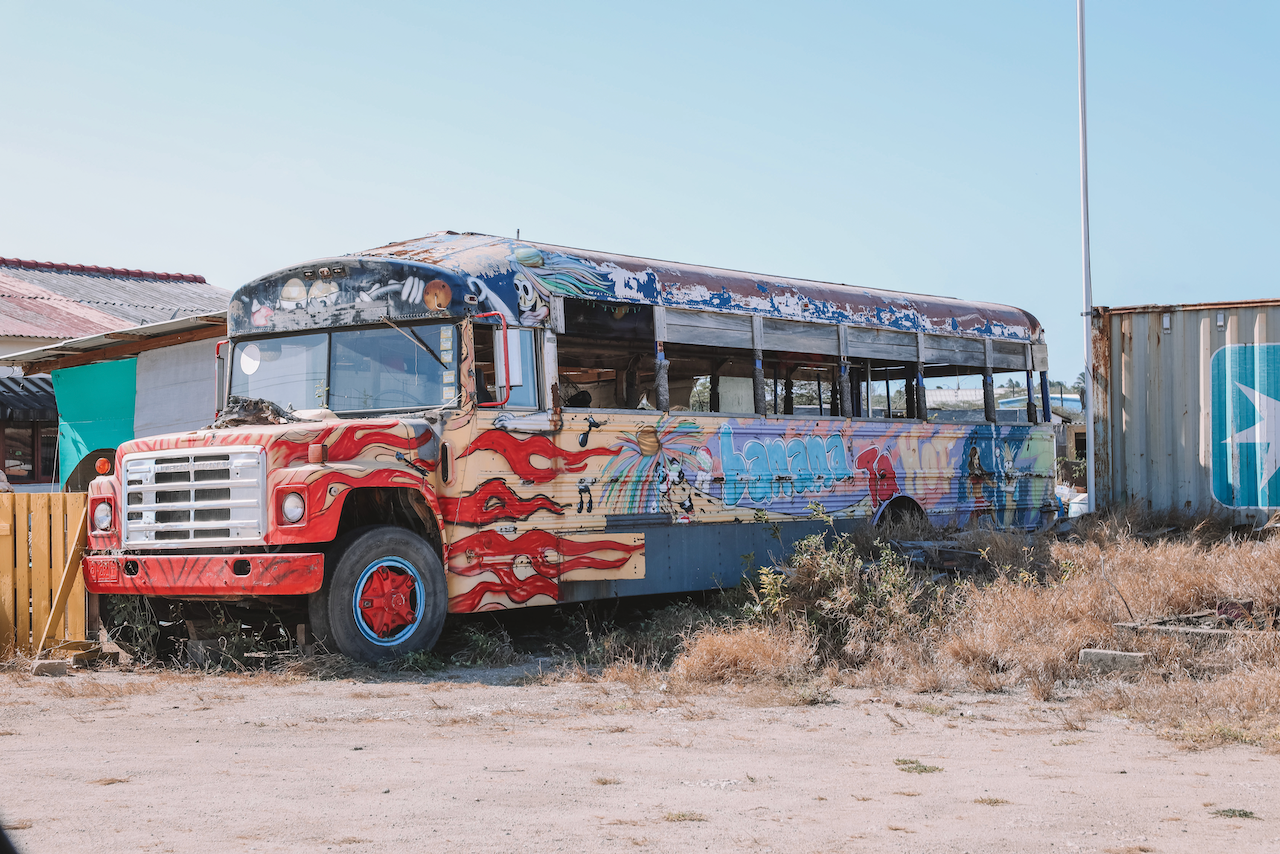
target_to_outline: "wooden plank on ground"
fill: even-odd
[[[30,510],[31,545],[30,549],[31,563],[31,625],[32,636],[30,647],[32,651],[38,649],[43,639],[36,635],[45,627],[51,610],[54,579],[50,538],[50,513],[51,495],[47,493],[33,493],[31,497]]]
[[[14,498],[13,494],[0,494],[0,660],[5,660],[14,656],[17,650],[15,619],[16,588],[14,550],[15,537],[13,533]]]
[[[71,640],[87,640],[87,593],[84,582],[83,575],[79,570],[82,553],[86,541],[83,532],[78,539],[68,540],[69,555],[74,558],[76,568],[75,579],[66,608],[66,639]],[[73,537],[77,519],[84,518],[87,504],[87,493],[66,493],[65,498],[68,536]]]
[[[75,531],[72,535],[73,542],[69,557],[64,557],[58,588],[54,596],[49,615],[45,622],[36,651],[37,655],[49,644],[50,639],[57,640],[62,639],[64,620],[68,599],[80,573],[79,559],[80,545],[85,539],[87,532],[87,514],[83,513],[75,523]],[[51,509],[57,511],[50,515],[57,527],[66,521],[63,515],[66,505],[64,501],[51,502]],[[60,545],[59,551],[66,551],[62,531],[58,531],[55,539]]]

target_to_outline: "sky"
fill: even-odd
[[[1046,328],[1052,378],[1072,381],[1083,367],[1076,23],[1074,0],[733,3],[468,2],[132,3],[0,1],[0,256],[199,274],[228,290],[284,266],[448,229],[501,235],[623,254],[1015,305],[1035,314]],[[1087,4],[1090,201],[1094,303],[1112,306],[1275,297],[1280,287],[1275,234],[1280,221],[1279,3],[1095,2]]]

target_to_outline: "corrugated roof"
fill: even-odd
[[[20,337],[59,338],[77,337],[118,327],[121,323],[120,319],[110,314],[26,281],[7,275],[6,270],[0,269],[0,335]]]
[[[207,314],[225,310],[230,296],[228,291],[207,284],[201,276],[29,261],[0,258],[0,335],[36,337],[76,337],[109,329],[155,323],[189,315]],[[34,300],[57,301],[57,305],[37,306]],[[68,302],[77,304],[88,311],[71,311]],[[58,322],[69,311],[77,317]]]
[[[124,329],[99,332],[20,352],[8,354],[0,359],[0,365],[21,366],[40,372],[51,370],[68,357],[90,356],[100,353],[104,359],[127,357],[131,353],[149,349],[156,344],[168,344],[160,339],[175,337],[174,343],[182,343],[177,337],[191,341],[191,336],[208,337],[225,334],[225,323],[227,311],[218,311]]]
[[[46,376],[32,377],[0,378],[0,418],[16,420],[56,420],[57,416],[55,397],[51,379]]]

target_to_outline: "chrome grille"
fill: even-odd
[[[172,548],[252,544],[265,542],[265,452],[260,446],[128,454],[122,460],[125,503],[122,541],[126,547]]]

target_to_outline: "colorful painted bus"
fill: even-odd
[[[89,549],[82,565],[89,590],[186,599],[249,600],[306,597],[312,635],[357,659],[373,660],[433,646],[447,614],[734,586],[752,554],[761,563],[822,526],[809,509],[820,504],[840,527],[914,517],[937,524],[1032,529],[1053,517],[1053,461],[1043,331],[1034,317],[1018,308],[692,266],[472,234],[446,233],[290,267],[240,287],[229,304],[225,409],[209,429],[130,441],[119,448],[111,471],[91,483]],[[941,423],[926,410],[925,381],[981,375],[987,403],[975,423]],[[1013,424],[995,411],[994,374],[1015,370],[1042,393]]]

